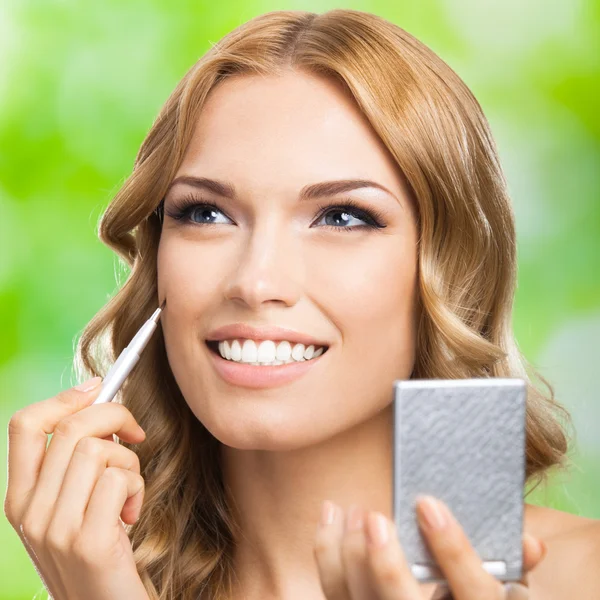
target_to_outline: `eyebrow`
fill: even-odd
[[[347,192],[355,189],[368,188],[377,188],[385,192],[390,195],[398,201],[398,198],[386,187],[376,182],[363,179],[345,179],[341,180],[326,181],[305,186],[300,192],[299,197],[299,201],[306,201],[330,196]],[[235,189],[233,185],[229,183],[203,177],[199,177],[182,175],[173,180],[169,186],[165,195],[166,196],[172,187],[178,184],[184,184],[201,189],[205,189],[226,198],[235,199],[236,195]]]

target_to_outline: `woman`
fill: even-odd
[[[322,14],[286,10],[259,16],[230,33],[197,62],[171,95],[142,145],[133,172],[103,215],[99,236],[133,268],[118,295],[88,324],[78,347],[78,366],[93,375],[102,374],[157,305],[167,301],[159,329],[114,403],[90,406],[100,387],[68,391],[18,412],[11,421],[9,480],[5,511],[30,551],[43,581],[56,598],[243,598],[412,599],[448,597],[459,599],[600,597],[600,579],[591,567],[600,560],[599,521],[525,504],[524,579],[510,589],[488,575],[451,514],[439,531],[427,524],[426,501],[417,506],[424,534],[448,579],[449,587],[416,584],[406,565],[391,519],[391,393],[393,380],[412,378],[521,377],[527,380],[527,483],[540,483],[551,466],[566,466],[567,436],[557,417],[562,407],[531,384],[510,327],[516,272],[515,227],[509,198],[490,129],[478,103],[460,78],[432,51],[397,26],[368,13],[336,9]],[[39,435],[37,453],[31,453],[39,429],[55,433],[48,447]],[[125,442],[112,444],[114,432]]]

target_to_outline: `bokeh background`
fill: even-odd
[[[341,6],[376,13],[406,29],[436,51],[470,86],[488,117],[500,151],[515,206],[518,230],[519,276],[514,321],[518,341],[527,358],[553,383],[557,396],[572,413],[578,437],[571,453],[573,467],[569,473],[554,473],[547,487],[536,489],[528,501],[600,519],[600,404],[595,384],[600,358],[600,113],[598,109],[600,0],[440,0],[328,2],[273,2],[257,0],[230,0],[226,4],[179,0],[105,0],[96,3],[71,0],[2,0],[0,11],[0,420],[3,424],[0,462],[6,465],[6,425],[13,412],[75,383],[72,361],[74,347],[83,327],[114,293],[128,272],[96,237],[97,223],[104,209],[129,172],[139,146],[164,101],[187,70],[214,43],[233,28],[259,14],[282,8],[321,12]],[[0,521],[0,599],[46,598],[41,582],[15,532],[3,517]],[[0,489],[6,490],[6,469],[0,469]]]

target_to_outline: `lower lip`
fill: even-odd
[[[298,379],[304,375],[323,358],[325,352],[318,357],[309,360],[274,366],[264,366],[247,364],[225,359],[210,349],[208,350],[218,374],[226,381],[233,385],[249,388],[272,388],[284,385]]]

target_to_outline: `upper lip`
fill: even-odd
[[[215,341],[239,339],[265,340],[280,341],[286,340],[290,342],[302,343],[303,345],[325,346],[329,345],[303,333],[295,330],[274,326],[254,326],[243,323],[234,323],[217,328],[210,332],[206,341]]]

